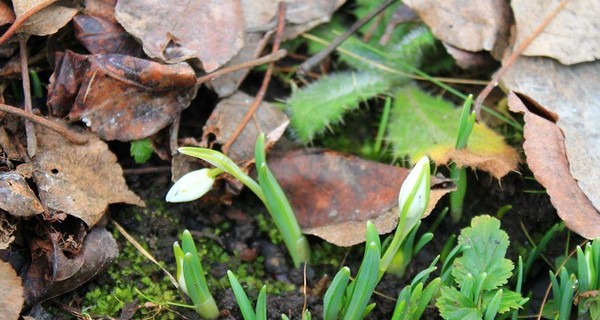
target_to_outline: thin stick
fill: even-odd
[[[277,61],[286,56],[287,52],[285,49],[280,49],[260,58],[254,60],[248,61],[235,65],[223,68],[212,73],[203,76],[198,78],[196,84],[199,85],[225,74],[241,70],[251,68],[268,63],[271,63]]]
[[[32,113],[29,113],[21,109],[8,105],[0,103],[0,111],[10,113],[26,119],[48,128],[60,134],[68,140],[76,144],[82,144],[86,143],[89,139],[88,137],[82,134],[72,131],[58,123],[52,121]]]
[[[170,167],[172,166],[162,166],[158,167],[154,167],[138,168],[134,168],[124,169],[123,172],[124,175],[137,175],[152,174],[157,173],[170,172],[172,168]]]
[[[264,77],[260,88],[252,104],[249,108],[243,120],[238,126],[228,141],[223,145],[222,150],[223,153],[227,154],[231,146],[243,130],[262,102],[268,87],[274,67],[274,62],[270,62]],[[276,32],[272,51],[273,53],[278,52],[285,23],[286,2],[279,2],[278,13],[278,19]]]
[[[6,31],[0,38],[0,46],[5,43],[8,38],[13,35],[24,22],[33,15],[52,4],[58,0],[44,0],[33,7],[24,12],[16,18],[14,22]]]
[[[326,48],[321,51],[304,62],[298,67],[297,72],[301,76],[305,74],[310,70],[316,65],[320,63],[323,59],[330,55],[339,45],[372,19],[392,4],[398,0],[385,0],[381,5],[364,17],[357,21],[343,34],[330,43]]]
[[[28,113],[32,114],[32,103],[31,96],[30,79],[28,69],[28,59],[27,46],[28,35],[24,35],[19,41],[22,83],[24,96],[24,111]],[[34,123],[28,120],[25,120],[26,137],[27,145],[27,151],[29,158],[33,158],[37,151],[37,141]]]
[[[481,120],[481,112],[482,104],[493,89],[497,86],[499,81],[502,77],[514,63],[518,57],[547,26],[557,15],[561,11],[564,9],[569,0],[562,0],[559,4],[537,27],[530,36],[523,41],[511,54],[506,60],[504,64],[496,73],[477,97],[474,103],[474,109],[476,113],[478,122]]]

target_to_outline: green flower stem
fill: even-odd
[[[256,194],[256,195],[261,201],[266,202],[264,195],[261,188],[258,183],[246,174],[229,158],[223,153],[211,149],[192,147],[182,147],[177,150],[183,154],[194,157],[199,158],[208,162],[214,166],[233,176],[240,181]]]

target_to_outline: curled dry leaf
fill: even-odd
[[[364,160],[357,157],[324,150],[298,150],[279,155],[272,155],[269,159],[269,165],[293,207],[299,223],[304,233],[319,236],[327,241],[340,246],[350,246],[364,241],[366,221],[372,220],[380,233],[389,233],[396,227],[398,215],[397,209],[400,186],[410,171],[407,169]],[[454,188],[453,183],[432,177],[432,191],[430,201],[425,216],[429,214],[439,199]]]
[[[545,187],[552,203],[556,209],[559,216],[568,228],[586,238],[591,239],[600,236],[600,214],[579,187],[576,180],[572,177],[569,171],[569,162],[565,148],[565,139],[561,130],[554,122],[529,110],[515,93],[511,92],[509,96],[509,106],[512,111],[524,113],[525,124],[524,131],[524,137],[525,141],[523,145],[529,167],[534,174],[537,181]]]
[[[14,216],[21,217],[28,217],[45,212],[44,208],[21,174],[14,172],[0,172],[0,209],[5,211]]]
[[[84,14],[79,14],[73,18],[73,23],[76,38],[93,54],[100,54],[115,53],[133,56],[141,56],[142,50],[141,46],[115,21],[114,22],[103,18]]]
[[[41,36],[53,34],[68,23],[78,11],[78,8],[69,7],[65,5],[68,2],[58,1],[41,10],[30,17],[19,27],[18,32]],[[34,8],[45,0],[13,0],[13,6],[16,16],[20,16],[29,10]]]
[[[19,315],[24,304],[23,289],[20,279],[13,268],[9,263],[0,260],[0,286],[0,310],[0,319],[5,320],[15,320],[19,319]]]
[[[542,56],[551,57],[565,64],[573,64],[600,59],[600,13],[600,1],[573,0],[568,2],[566,6],[531,43],[522,54],[528,56]],[[515,47],[527,39],[535,29],[559,4],[560,0],[517,0],[509,2],[515,16],[516,34]]]
[[[116,7],[116,18],[123,27],[142,42],[145,51],[150,57],[157,58],[169,63],[179,62],[194,58],[201,60],[203,69],[207,72],[212,72],[230,60],[244,45],[243,40],[245,24],[240,2],[235,0],[214,0],[202,1],[174,2],[158,0],[120,0]]]
[[[61,116],[68,112],[70,119],[83,121],[104,140],[113,140],[128,141],[142,139],[152,135],[171,123],[178,114],[189,105],[196,93],[194,70],[187,64],[164,65],[151,61],[118,54],[106,54],[83,56],[67,51],[64,56],[58,58],[57,69],[50,79],[48,104],[53,114]]]
[[[508,71],[501,81],[502,85],[515,92],[526,96],[553,115],[558,126],[564,134],[565,146],[571,174],[577,181],[581,189],[592,202],[596,209],[600,209],[600,145],[598,141],[599,132],[598,119],[600,119],[600,61],[589,63],[583,63],[571,66],[564,66],[552,59],[520,57]]]
[[[503,0],[489,0],[474,2],[466,2],[462,0],[453,0],[449,1],[439,0],[409,0],[403,2],[417,12],[425,23],[430,27],[434,35],[439,39],[455,47],[469,51],[491,51],[495,59],[500,59],[502,54],[508,43],[508,36],[511,19],[511,12],[508,3]]]
[[[48,209],[69,214],[83,220],[90,227],[94,226],[103,216],[109,204],[116,203],[124,203],[144,206],[144,202],[128,188],[123,177],[123,172],[117,161],[116,156],[110,151],[105,143],[93,135],[88,133],[90,141],[84,145],[75,145],[70,143],[60,135],[41,126],[37,126],[36,131],[38,142],[38,155],[33,159],[34,171],[34,179],[38,187],[39,195],[42,202]]]
[[[267,136],[267,144],[272,146],[282,135],[289,122],[287,116],[281,111],[273,105],[267,102],[262,102],[257,111],[253,120],[250,121],[231,146],[228,156],[233,160],[238,163],[248,162],[254,160],[254,147],[257,137],[260,132],[264,132]],[[245,116],[246,112],[254,100],[254,98],[241,92],[237,92],[232,96],[220,101],[206,123],[203,129],[203,137],[202,144],[207,145],[210,143],[226,144],[232,136],[234,132]]]

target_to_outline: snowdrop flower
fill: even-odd
[[[420,220],[426,209],[429,201],[430,189],[430,167],[429,158],[424,156],[417,162],[403,183],[399,193],[399,208],[400,220],[405,219],[404,229],[410,231],[419,220]]]
[[[166,196],[166,202],[189,202],[200,198],[210,190],[215,180],[215,175],[208,167],[203,169],[189,172],[183,176],[171,187]]]

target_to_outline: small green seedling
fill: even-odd
[[[529,300],[520,294],[503,287],[511,276],[514,267],[512,262],[504,257],[509,244],[508,235],[500,229],[500,221],[490,216],[485,215],[473,218],[471,226],[462,230],[459,239],[458,247],[462,247],[462,255],[454,260],[451,269],[451,274],[455,284],[441,286],[441,295],[436,303],[441,315],[445,319],[477,319],[494,320],[496,316],[522,307]],[[444,269],[441,274],[444,276]]]
[[[227,274],[230,284],[244,320],[267,320],[266,305],[266,285],[263,285],[259,293],[256,304],[254,309],[250,300],[235,275],[232,271],[228,270]]]
[[[141,139],[143,140],[130,141],[130,155],[133,157],[136,164],[144,164],[149,160],[153,153],[152,142],[148,139]]]
[[[466,193],[467,185],[466,167],[458,167],[456,163],[452,163],[450,167],[450,177],[455,182],[457,189],[450,194],[450,201],[451,215],[453,222],[458,222],[462,215],[463,204]],[[473,97],[470,94],[465,101],[460,118],[459,128],[455,148],[459,150],[466,148],[468,140],[474,127],[475,119],[475,112],[470,111]]]
[[[174,243],[173,248],[177,266],[176,278],[182,291],[189,296],[193,303],[196,311],[200,316],[206,319],[216,319],[219,315],[219,310],[208,288],[199,256],[193,239],[189,231],[185,230],[181,236],[182,245],[180,246],[178,242]]]
[[[574,274],[569,275],[567,269],[563,267],[559,272],[559,278],[557,279],[556,275],[551,271],[549,272],[552,285],[553,300],[544,308],[544,312],[548,309],[553,310],[552,317],[557,320],[566,320],[570,319],[571,312],[575,290],[577,284],[577,280]]]
[[[369,221],[367,227],[365,247],[365,251],[362,262],[354,282],[349,283],[350,275],[350,269],[344,266],[335,276],[324,297],[324,303],[323,320],[329,320],[341,319],[348,320],[354,320],[363,319],[375,306],[375,304],[368,304],[371,296],[379,280],[379,272],[381,245],[378,232],[373,223]]]
[[[222,153],[211,149],[191,147],[178,148],[180,153],[205,160],[217,168],[211,169],[203,169],[189,173],[179,179],[167,194],[166,201],[171,202],[195,201],[209,191],[218,175],[225,172],[239,180],[251,190],[265,205],[276,225],[292,258],[295,267],[299,267],[301,263],[308,262],[310,255],[310,249],[307,239],[302,233],[293,211],[287,198],[266,163],[265,148],[265,134],[260,134],[257,140],[255,148],[255,160],[258,173],[258,182],[253,179],[243,172],[232,160]]]
[[[587,316],[591,319],[600,319],[600,297],[598,293],[600,289],[600,238],[596,238],[592,242],[588,242],[583,250],[578,245],[577,250],[577,269],[579,289],[577,294],[578,308],[578,316],[581,320]]]
[[[439,290],[441,283],[441,278],[436,278],[426,285],[427,280],[430,274],[437,269],[435,265],[439,259],[438,255],[428,268],[420,272],[413,280],[410,285],[406,286],[400,293],[398,297],[392,318],[392,320],[416,320],[420,319],[425,309]]]

